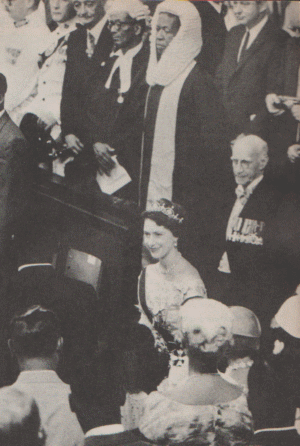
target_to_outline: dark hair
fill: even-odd
[[[227,356],[232,359],[244,358],[248,356],[252,359],[256,358],[260,343],[259,338],[255,338],[239,335],[233,335],[234,345],[231,345],[228,347]]]
[[[39,436],[40,424],[40,420],[39,411],[36,403],[33,398],[20,391],[20,390],[9,387],[5,387],[0,390],[0,442],[1,446],[10,446],[14,445],[23,446],[38,446],[42,444],[42,440]]]
[[[1,73],[0,74],[0,93],[1,95],[5,95],[5,94],[7,90],[7,81],[5,76]]]
[[[149,219],[155,222],[158,226],[162,226],[171,231],[174,237],[181,237],[184,226],[184,222],[186,218],[186,211],[182,206],[172,202],[166,199],[162,198],[156,202],[158,206],[164,207],[167,211],[169,208],[177,218],[173,218],[156,209],[152,210],[147,210],[142,213],[143,220]]]
[[[41,357],[49,357],[54,354],[57,348],[57,344],[60,337],[60,325],[55,313],[40,306],[32,306],[25,313],[15,316],[12,320],[10,326],[11,339],[13,351],[17,356],[30,358]]]

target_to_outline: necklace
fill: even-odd
[[[178,262],[181,258],[182,257],[181,253],[178,253],[178,256],[175,262],[174,262],[167,268],[163,267],[159,261],[158,264],[161,273],[165,275],[173,273],[176,266],[177,266]]]

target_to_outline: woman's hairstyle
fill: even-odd
[[[155,222],[158,226],[162,226],[166,228],[171,231],[174,237],[180,237],[182,234],[184,222],[186,219],[186,211],[182,206],[163,198],[159,200],[152,202],[148,209],[142,213],[143,220],[149,219]]]
[[[232,337],[232,329],[233,317],[228,307],[221,302],[211,299],[206,299],[196,297],[185,300],[180,309],[181,329],[183,334],[192,332],[195,330],[200,330],[203,336],[204,342],[210,342],[214,337],[218,335],[220,329],[223,329],[225,339],[230,340]]]
[[[11,344],[13,351],[17,356],[31,358],[40,357],[49,357],[55,353],[60,335],[60,325],[55,313],[40,306],[32,306],[25,313],[15,316],[10,323],[10,332]]]

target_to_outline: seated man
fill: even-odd
[[[75,13],[71,0],[50,0],[50,9],[52,18],[57,27],[49,37],[49,43],[42,55],[42,59],[34,88],[28,97],[15,109],[11,115],[15,122],[19,125],[23,117],[27,113],[34,113],[39,119],[39,125],[43,128],[50,131],[55,140],[60,134],[60,106],[66,62],[66,55],[68,40],[70,33],[76,29],[76,19],[74,17]]]
[[[58,320],[52,311],[46,310],[39,306],[35,306],[19,316],[15,316],[11,323],[11,336],[9,343],[12,354],[16,357],[20,370],[20,374],[17,380],[11,387],[25,392],[36,400],[39,409],[42,426],[46,434],[46,446],[79,446],[83,444],[83,433],[75,415],[71,410],[69,404],[70,387],[58,378],[56,372],[63,343]]]
[[[6,13],[14,20],[14,24],[8,31],[0,29],[0,64],[2,73],[6,76],[9,82],[9,86],[6,99],[6,108],[9,113],[24,101],[31,92],[39,67],[40,53],[44,50],[49,38],[50,31],[45,22],[45,18],[39,9],[39,0],[29,0],[25,2],[20,0],[12,2],[6,0],[5,5]]]
[[[0,389],[0,442],[1,446],[23,445],[38,446],[44,445],[44,434],[40,426],[40,420],[39,411],[36,403],[33,398],[20,391],[20,390],[8,387],[5,387]]]

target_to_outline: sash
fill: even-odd
[[[174,350],[174,348],[179,348],[179,343],[174,340],[174,338],[170,332],[156,323],[153,324],[153,316],[148,307],[146,301],[146,268],[144,268],[141,273],[140,277],[139,286],[139,300],[142,308],[145,314],[150,322],[154,327],[154,328],[167,344],[170,351]]]

